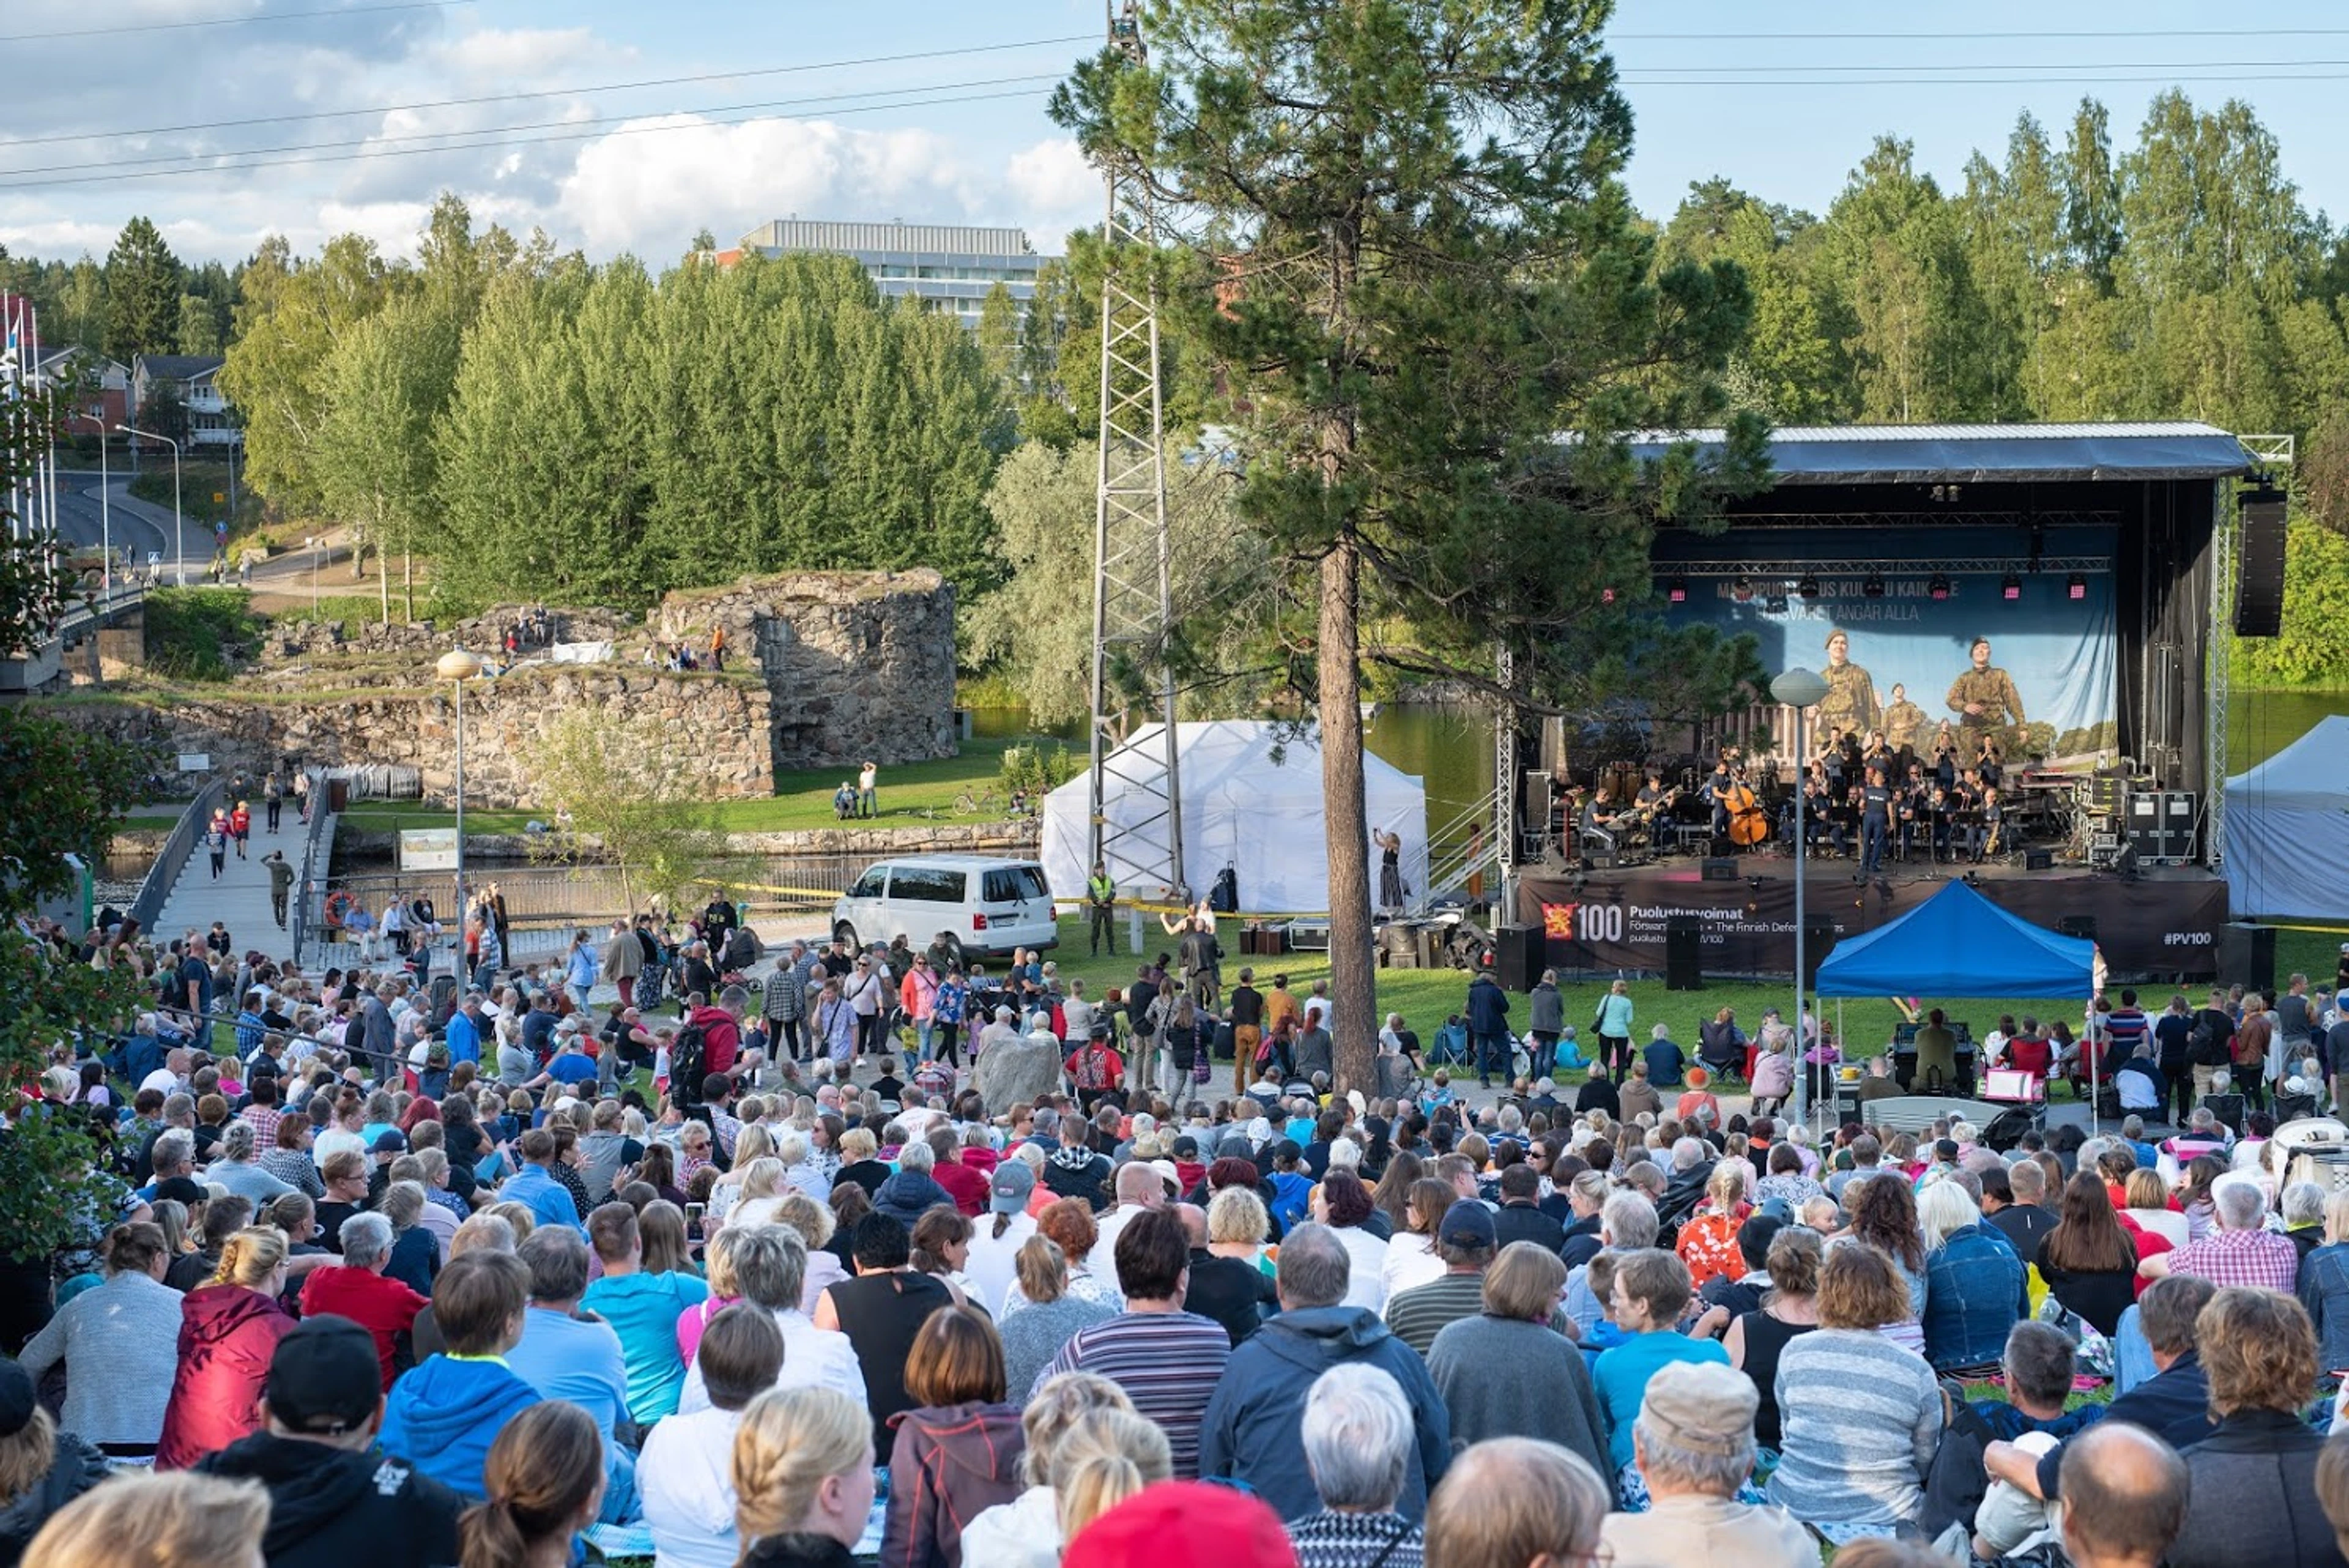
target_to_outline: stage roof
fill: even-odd
[[[2255,467],[2253,459],[2232,434],[2201,422],[1785,427],[1771,432],[1770,454],[1778,484],[1804,484],[2199,479],[2240,474]],[[1713,430],[1636,432],[1630,440],[1634,456],[1653,459],[1682,441],[1717,446],[1724,432]]]

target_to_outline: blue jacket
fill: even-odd
[[[2027,1308],[2024,1265],[2004,1236],[1987,1223],[1977,1222],[1951,1233],[1926,1260],[1927,1292],[1922,1324],[1927,1358],[1936,1370],[1999,1363],[2011,1328]]]
[[[398,1378],[387,1399],[379,1441],[386,1453],[406,1460],[419,1471],[476,1501],[484,1496],[483,1470],[489,1449],[502,1428],[523,1408],[541,1401],[541,1396],[499,1360],[455,1358],[435,1354]]]
[[[1406,1465],[1404,1490],[1395,1511],[1416,1522],[1448,1464],[1451,1444],[1447,1408],[1421,1356],[1367,1308],[1341,1306],[1290,1310],[1267,1321],[1232,1356],[1206,1407],[1201,1429],[1200,1476],[1242,1480],[1290,1522],[1317,1511],[1321,1505],[1299,1449],[1303,1407],[1309,1388],[1321,1373],[1337,1365],[1361,1360],[1393,1376],[1417,1419],[1418,1463]]]
[[[497,1190],[500,1200],[518,1201],[529,1208],[537,1224],[560,1223],[585,1233],[575,1202],[569,1191],[542,1167],[526,1163]]]
[[[2349,1242],[2318,1246],[2301,1261],[2296,1278],[2296,1292],[2316,1327],[2320,1342],[2320,1367],[2328,1371],[2349,1368]]]
[[[1465,1012],[1469,1030],[1475,1035],[1497,1035],[1506,1033],[1509,1001],[1506,994],[1489,974],[1480,973],[1472,982],[1467,992]]]

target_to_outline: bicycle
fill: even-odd
[[[954,805],[954,814],[959,817],[985,813],[1000,813],[1003,804],[1002,797],[991,785],[976,794],[968,792],[958,793]]]

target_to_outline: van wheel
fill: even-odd
[[[858,950],[859,946],[856,930],[851,923],[843,920],[835,922],[833,931],[834,940],[845,944],[853,953]]]

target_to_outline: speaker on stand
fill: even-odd
[[[1702,920],[1694,916],[1677,915],[1667,918],[1665,937],[1666,973],[1668,991],[1695,991],[1703,989],[1702,968]]]
[[[1494,971],[1496,981],[1504,990],[1522,993],[1530,992],[1545,969],[1545,934],[1539,925],[1502,925],[1494,931]]]
[[[2220,926],[2218,934],[2217,961],[2219,968],[2218,980],[2221,984],[2240,983],[2264,992],[2273,992],[2276,969],[2275,944],[2276,928],[2239,921]]]

